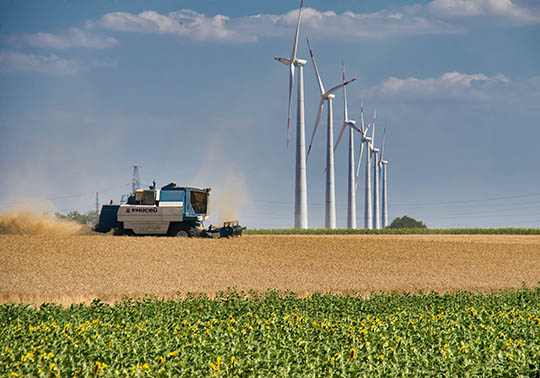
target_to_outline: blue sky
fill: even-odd
[[[142,182],[163,185],[175,180],[179,185],[214,187],[214,220],[237,216],[247,227],[290,227],[293,223],[294,175],[294,148],[286,148],[288,70],[272,58],[290,55],[299,0],[257,1],[22,1],[0,0],[0,175],[3,184],[0,211],[19,201],[45,201],[49,209],[87,211],[93,209],[97,190],[103,203],[129,192],[132,164],[139,164]],[[358,79],[348,86],[350,118],[359,119],[362,98],[368,120],[377,108],[377,141],[387,127],[385,152],[388,168],[390,220],[405,214],[423,220],[429,227],[540,227],[540,24],[540,2],[533,0],[333,1],[305,0],[300,34],[299,57],[309,58],[305,38],[309,36],[325,86],[339,82],[342,57],[349,77]],[[320,128],[307,166],[309,227],[324,226],[325,132]],[[346,150],[342,144],[336,153],[336,192],[338,228],[346,225]],[[311,136],[319,97],[311,62],[305,67],[306,135]],[[335,135],[343,119],[342,93],[337,93],[334,110]],[[362,225],[363,193],[359,185],[358,224]]]

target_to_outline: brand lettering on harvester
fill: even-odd
[[[157,213],[158,211],[158,209],[156,208],[131,208],[131,212],[146,213]]]

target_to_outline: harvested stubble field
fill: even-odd
[[[360,293],[421,290],[426,291],[452,292],[466,290],[486,292],[523,286],[536,287],[540,279],[540,236],[494,235],[361,235],[305,236],[245,236],[241,238],[213,240],[154,237],[126,237],[71,235],[0,235],[0,302],[16,302],[33,303],[54,302],[60,304],[91,302],[95,297],[111,303],[124,297],[151,295],[167,298],[190,292],[213,294],[233,287],[240,291],[291,290],[299,295],[316,292]]]

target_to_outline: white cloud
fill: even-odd
[[[312,36],[320,38],[365,39],[380,39],[408,35],[445,34],[463,33],[464,29],[449,24],[439,20],[431,20],[417,15],[404,12],[392,12],[384,10],[374,13],[356,13],[349,11],[340,14],[333,11],[321,11],[311,8],[305,8],[302,14],[302,30]],[[283,15],[259,15],[242,19],[236,21],[236,25],[239,29],[263,36],[270,36],[282,34],[289,35],[297,22],[298,12],[295,10]]]
[[[515,24],[528,24],[540,22],[540,14],[533,8],[520,7],[511,0],[434,0],[428,4],[428,9],[434,14],[443,18],[468,17],[481,17],[493,19],[499,21],[505,21]]]
[[[378,85],[365,91],[367,96],[410,98],[433,100],[452,98],[458,98],[480,100],[489,98],[491,92],[494,88],[502,86],[507,86],[512,82],[502,74],[495,75],[490,77],[484,74],[465,74],[457,72],[448,72],[436,78],[430,78],[420,79],[413,77],[402,79],[391,77],[384,80]]]
[[[175,35],[196,40],[238,42],[253,42],[262,37],[274,37],[289,36],[297,21],[298,9],[281,15],[263,14],[231,19],[223,15],[209,16],[190,10],[182,10],[164,15],[150,10],[135,14],[124,12],[107,13],[96,23],[106,29],[119,31]],[[406,13],[381,11],[376,13],[362,14],[348,11],[341,14],[331,11],[321,11],[311,8],[304,8],[302,15],[302,31],[321,38],[374,39],[405,35],[444,34],[462,33],[464,29],[439,20],[429,20],[423,17]]]
[[[475,25],[483,24],[500,25],[526,25],[540,22],[540,3],[535,0],[433,0],[427,5],[417,4],[371,13],[356,13],[352,11],[337,13],[331,10],[321,11],[311,8],[303,8],[301,32],[322,39],[372,40],[404,36],[458,34],[465,33],[472,20]],[[209,16],[189,9],[183,9],[166,14],[161,14],[152,10],[147,10],[137,14],[126,12],[115,12],[106,14],[96,21],[90,20],[86,21],[83,28],[72,27],[63,33],[49,33],[45,32],[7,37],[2,37],[2,42],[9,43],[18,47],[23,43],[36,47],[52,49],[65,49],[77,47],[100,49],[115,47],[119,43],[117,39],[95,33],[97,27],[116,31],[171,35],[193,40],[237,43],[254,42],[261,38],[290,37],[296,25],[298,14],[298,8],[283,14],[260,14],[252,16],[232,18],[222,15]]]
[[[117,12],[105,14],[98,22],[99,25],[106,29],[130,32],[134,32],[158,34],[168,34],[180,36],[196,40],[213,41],[244,42],[254,41],[256,37],[238,33],[234,29],[227,28],[226,24],[229,20],[228,17],[221,15],[210,17],[192,10],[184,10],[186,9],[164,15],[151,10],[135,14],[124,12]]]
[[[0,53],[0,72],[4,73],[13,72],[35,72],[56,75],[73,75],[78,73],[82,69],[79,63],[75,61],[61,58],[53,54],[46,56],[42,55],[30,54],[13,51],[2,50]]]
[[[98,49],[107,48],[111,48],[117,45],[118,41],[112,37],[96,35],[72,26],[65,34],[40,33],[30,34],[21,36],[20,39],[24,42],[32,46],[36,47],[54,49],[66,49],[75,47],[92,48]]]
[[[433,0],[426,6],[420,4],[404,6],[400,8],[369,13],[356,13],[352,11],[337,13],[331,10],[321,11],[311,8],[303,8],[301,31],[317,38],[333,39],[338,38],[351,40],[374,39],[416,35],[432,35],[465,33],[467,24],[462,20],[475,15],[475,26],[480,20],[488,24],[493,22],[520,25],[540,22],[540,10],[530,6],[518,6],[510,0]],[[290,36],[296,25],[298,14],[298,8],[283,14],[260,14],[246,17],[230,18],[223,15],[210,16],[190,10],[184,9],[179,11],[163,14],[150,10],[135,14],[123,12],[106,13],[96,24],[106,29],[129,32],[175,35],[194,40],[236,42],[253,42],[263,37],[279,37]],[[458,22],[454,22],[457,17],[461,18]]]
[[[501,74],[489,76],[481,73],[473,74],[465,74],[457,72],[448,72],[439,77],[429,78],[419,78],[411,77],[403,79],[392,77],[385,79],[375,86],[360,92],[360,96],[365,99],[371,99],[379,103],[391,103],[393,107],[397,104],[408,106],[420,105],[425,108],[425,103],[439,104],[443,105],[460,103],[467,107],[473,107],[478,110],[486,112],[498,111],[502,109],[509,113],[516,112],[526,114],[540,114],[540,75],[522,79],[510,79]]]

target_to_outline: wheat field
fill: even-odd
[[[212,294],[229,289],[264,291],[268,289],[291,290],[300,295],[316,292],[359,293],[402,291],[426,291],[451,292],[466,290],[486,292],[494,290],[537,286],[540,280],[540,236],[488,235],[359,235],[325,236],[246,236],[239,238],[214,240],[159,237],[123,237],[83,235],[0,235],[0,302],[20,302],[34,304],[49,302],[64,304],[88,302],[95,298],[113,302],[127,296],[134,298],[149,295],[167,298],[190,292]]]

